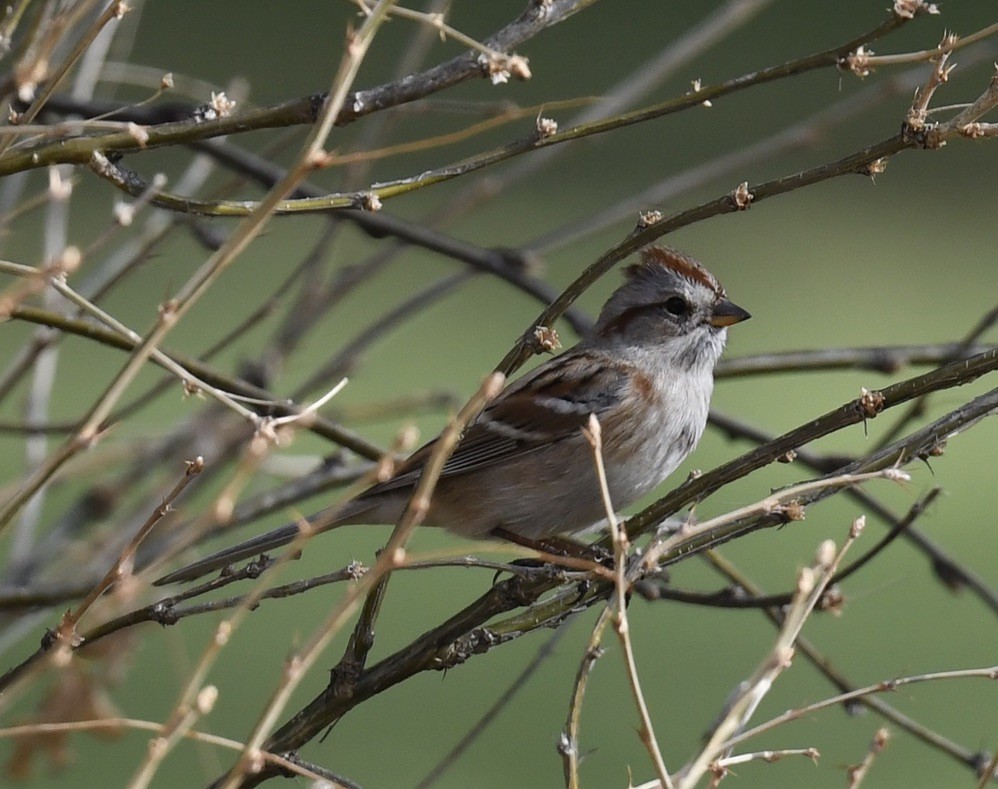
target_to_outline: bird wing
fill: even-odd
[[[630,367],[594,350],[563,354],[517,380],[501,393],[468,428],[442,470],[441,477],[451,477],[510,462],[518,457],[567,439],[579,438],[592,413],[601,414],[620,402],[631,378]],[[403,463],[394,477],[367,490],[358,499],[414,486],[438,443],[435,439],[417,450]]]

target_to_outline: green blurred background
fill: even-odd
[[[938,152],[903,152],[878,179],[841,178],[684,229],[665,240],[703,260],[754,318],[731,331],[728,356],[797,348],[942,342],[959,339],[996,301],[998,278],[994,196],[998,157],[994,142],[956,141]],[[553,162],[447,226],[447,232],[483,246],[519,246],[616,203],[675,173],[767,138],[807,116],[903,71],[895,67],[867,78],[826,70],[740,93],[699,109],[575,143]],[[140,2],[131,61],[226,87],[238,76],[250,86],[249,104],[267,105],[328,87],[352,8],[345,2]],[[845,615],[813,617],[804,631],[856,685],[921,672],[994,664],[998,646],[993,614],[970,595],[945,591],[923,557],[900,541],[845,585]],[[530,59],[533,80],[494,87],[479,80],[446,93],[425,112],[402,113],[389,144],[452,130],[481,116],[468,105],[509,101],[526,106],[601,95],[721,4],[606,0],[517,48]],[[302,755],[370,787],[413,786],[505,690],[550,635],[537,632],[443,674],[425,673],[363,705]],[[638,666],[666,763],[674,768],[688,758],[730,692],[766,655],[775,633],[760,615],[633,600],[630,609]],[[536,315],[541,305],[488,277],[479,277],[372,347],[333,407],[440,388],[467,396]],[[594,611],[570,622],[551,657],[438,786],[552,786],[563,780],[555,747]],[[992,585],[997,584],[995,424],[987,422],[951,442],[945,457],[910,468],[914,480],[904,488],[870,487],[900,513],[934,484],[947,492],[919,523],[930,536]],[[685,93],[694,77],[709,84],[843,42],[883,20],[885,2],[799,3],[781,0],[674,74],[640,105]],[[237,634],[209,678],[221,690],[218,708],[198,727],[236,739],[246,736],[293,646],[305,639],[342,592],[333,587],[261,607]],[[195,355],[243,318],[307,251],[323,231],[323,219],[278,218],[168,339],[168,346]],[[584,786],[619,786],[651,779],[617,643],[609,637],[586,696],[581,729]],[[834,372],[725,381],[716,389],[715,407],[774,433],[781,433],[870,389],[915,373],[890,375]],[[832,709],[769,734],[753,748],[817,747],[823,755],[817,767],[801,759],[741,766],[730,780],[751,786],[842,786],[844,766],[859,762],[881,721]],[[733,171],[652,208],[672,213],[735,188],[835,159],[895,133],[911,97],[907,91],[814,137],[807,145]],[[202,616],[167,630],[146,625],[114,701],[128,717],[162,721],[215,625]],[[386,308],[459,265],[411,249],[340,307],[286,369],[285,392]],[[483,592],[492,579],[488,572],[442,569],[393,577],[373,656],[377,661]],[[785,590],[825,537],[841,541],[859,508],[841,497],[810,510],[806,521],[738,541],[723,552],[770,592]],[[886,701],[971,750],[996,748],[995,692],[979,679],[907,687]],[[151,324],[157,304],[184,282],[207,254],[187,237],[175,234],[132,284],[107,303],[114,315],[139,331]],[[121,786],[142,759],[148,734],[132,732],[110,743],[75,734],[73,766],[61,774],[39,764],[32,786]],[[867,786],[973,786],[969,771],[892,726],[893,739],[874,767]],[[72,419],[122,364],[122,355],[71,339],[65,342],[53,418]],[[966,35],[996,21],[994,2],[944,3],[942,16],[921,18],[872,48],[883,54],[933,47],[946,29]],[[456,146],[383,160],[372,167],[371,182],[409,175],[530,134],[532,117]],[[325,537],[286,576],[305,577],[356,558],[369,563],[388,530],[353,528]],[[544,254],[544,278],[561,287],[634,225],[631,218]],[[154,786],[199,786],[230,763],[231,753],[182,744],[161,768]],[[835,692],[799,657],[762,703],[756,721]],[[69,239],[81,246],[106,224],[116,194],[84,173],[73,202]],[[779,465],[738,482],[700,506],[701,518],[762,497],[774,487],[810,476],[804,468]],[[522,11],[523,0],[455,1],[449,22],[473,37],[487,34]],[[414,25],[395,19],[380,34],[356,84],[366,88],[389,78]],[[120,442],[156,432],[199,403],[170,395],[107,439]],[[462,180],[386,203],[385,211],[418,221],[465,192]],[[956,71],[935,104],[972,101],[987,85],[993,52]],[[819,442],[821,451],[864,452],[893,421],[889,415]],[[749,448],[710,433],[674,479],[718,464]],[[376,243],[351,229],[337,240],[329,265],[348,265],[377,248]],[[321,690],[344,645],[337,641],[288,706],[295,711]],[[4,256],[23,263],[40,260],[39,237],[25,224],[4,241]],[[189,154],[173,150],[126,160],[144,173],[176,173]],[[722,585],[703,564],[691,560],[673,570],[677,587],[707,589]],[[930,399],[931,417],[995,385],[993,377]],[[275,325],[273,318],[256,327],[219,364],[234,368]],[[413,540],[413,553],[454,548],[459,538],[427,530]],[[358,427],[370,439],[387,445],[408,417]],[[589,312],[598,307],[618,279],[612,273],[579,301]],[[332,448],[302,435],[283,453],[309,458]],[[5,480],[21,469],[20,443],[4,437]],[[363,122],[334,131],[329,147],[349,152]],[[5,359],[30,332],[24,325],[3,325]],[[41,624],[4,657],[5,665],[37,644]],[[416,419],[424,437],[444,425],[443,413]],[[461,51],[449,41],[431,48],[430,63]],[[257,133],[234,141],[258,149],[271,138]],[[61,490],[47,504],[55,514],[73,491]],[[883,533],[872,520],[859,550]],[[566,123],[573,110],[544,113]],[[336,172],[315,179],[336,188]],[[275,483],[262,476],[253,491]]]

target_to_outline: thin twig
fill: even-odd
[[[858,370],[895,374],[905,367],[948,363],[960,358],[977,355],[997,347],[989,344],[978,344],[967,342],[918,345],[805,349],[757,354],[739,357],[722,358],[715,368],[715,378],[743,377],[791,372]]]
[[[747,729],[732,737],[724,745],[724,749],[729,749],[786,723],[812,716],[816,712],[840,707],[856,700],[862,700],[874,695],[894,692],[906,685],[947,680],[975,678],[998,680],[998,665],[988,667],[939,671],[894,678],[854,689],[804,706],[787,711],[757,726]]]
[[[998,774],[998,750],[996,750],[986,767],[982,770],[980,778],[976,789],[984,789],[990,785],[995,775]]]
[[[184,475],[132,538],[108,572],[74,611],[68,613],[64,616],[55,636],[70,643],[75,643],[78,637],[76,628],[86,611],[110,588],[132,574],[134,567],[135,556],[142,542],[167,513],[171,512],[173,503],[204,468],[204,459],[199,457],[187,463],[187,467]]]
[[[998,34],[998,23],[995,23],[966,36],[953,36],[953,41],[945,41],[937,47],[932,49],[889,55],[868,55],[863,61],[866,67],[873,68],[879,66],[918,63],[933,60],[941,54],[956,51],[977,42]]]
[[[862,532],[865,522],[861,516],[853,522],[847,539],[837,551],[831,540],[824,543],[819,550],[815,566],[802,571],[798,580],[798,592],[786,615],[778,637],[771,652],[749,680],[745,681],[719,723],[715,726],[702,750],[690,764],[682,769],[680,787],[694,787],[710,766],[728,749],[727,742],[735,731],[743,727],[777,677],[790,663],[793,653],[793,646],[806,620],[822,596],[829,581],[847,551]]]
[[[34,737],[40,735],[84,731],[118,731],[124,729],[132,729],[159,734],[163,728],[162,723],[131,718],[111,717],[92,720],[84,720],[64,722],[36,723],[0,728],[0,738]],[[322,780],[322,776],[303,768],[294,760],[267,751],[260,754],[264,760],[282,769],[311,780]],[[198,742],[237,751],[244,746],[240,741],[190,729],[184,732],[183,737]]]
[[[610,495],[603,458],[600,422],[593,413],[583,433],[592,449],[601,495],[613,542],[615,565],[615,594],[608,602],[625,658],[626,674],[641,722],[639,736],[648,753],[663,789],[672,789],[673,784],[663,759],[654,730],[647,704],[642,691],[632,644],[630,638],[630,628],[626,610],[632,580],[628,576],[628,563],[629,543],[626,531],[620,527]]]
[[[876,758],[888,744],[890,737],[889,729],[881,728],[875,733],[864,759],[860,763],[847,769],[848,781],[848,789],[857,789],[865,779]]]

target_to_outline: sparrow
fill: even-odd
[[[586,531],[604,522],[606,514],[591,448],[583,432],[593,414],[600,423],[606,482],[614,509],[626,507],[663,482],[695,448],[705,428],[713,386],[713,369],[725,346],[728,327],[750,318],[749,313],[729,300],[717,279],[692,257],[663,245],[643,248],[638,262],[626,267],[624,282],[610,295],[591,331],[572,347],[512,382],[470,423],[438,479],[424,522],[476,540],[502,537],[532,541]],[[395,524],[400,518],[436,444],[432,440],[405,460],[392,478],[374,485],[347,502],[321,511],[307,519],[321,532],[347,524]],[[159,579],[156,585],[187,581],[291,542],[300,532],[294,522],[214,554]]]

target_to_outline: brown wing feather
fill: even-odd
[[[442,477],[451,477],[498,464],[504,464],[520,456],[565,439],[577,437],[592,413],[600,413],[613,406],[623,395],[632,375],[629,367],[609,357],[591,351],[564,354],[514,382],[470,426],[442,470]],[[417,450],[402,464],[394,477],[365,491],[359,498],[409,487],[415,484],[436,445],[436,439]],[[592,358],[585,368],[590,371],[579,375],[579,356]]]

